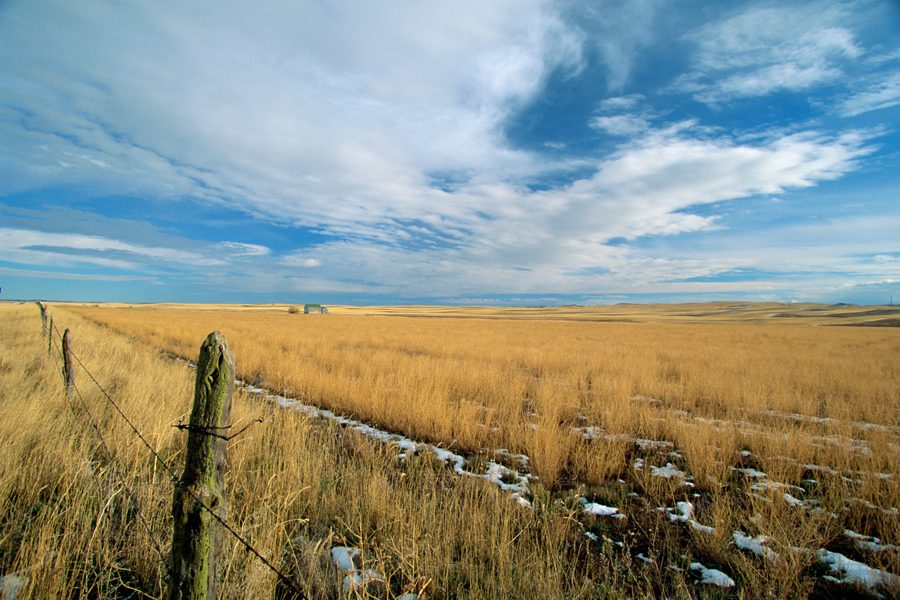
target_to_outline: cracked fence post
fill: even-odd
[[[63,373],[65,382],[67,401],[71,402],[73,398],[74,388],[74,366],[71,348],[71,337],[69,329],[65,329],[62,340],[63,366]]]
[[[208,335],[200,349],[193,407],[188,428],[187,452],[184,471],[174,491],[173,508],[174,527],[168,595],[169,600],[214,600],[217,596],[217,552],[223,528],[195,498],[200,499],[224,518],[226,505],[223,487],[223,477],[226,466],[226,441],[207,432],[223,433],[230,423],[231,400],[235,374],[234,361],[226,340],[220,332],[214,331]]]
[[[46,306],[41,302],[36,302],[40,311],[42,325],[41,330],[41,334],[42,336],[46,335],[47,331],[47,319]]]

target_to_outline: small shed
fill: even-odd
[[[304,304],[304,314],[328,314],[328,308],[320,304]]]

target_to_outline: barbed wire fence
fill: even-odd
[[[133,489],[126,480],[124,468],[116,459],[92,410],[75,381],[74,368],[76,364],[113,410],[161,467],[175,487],[181,484],[176,472],[153,446],[78,355],[71,347],[69,329],[60,335],[61,326],[53,321],[53,315],[46,312],[46,307],[41,303],[37,303],[41,311],[42,335],[48,335],[48,352],[57,364],[66,393],[68,406],[76,419],[85,421],[97,439],[98,447],[128,497],[137,517],[162,565],[170,583],[181,575],[173,570],[172,561],[156,538]],[[255,547],[224,517],[220,514],[190,486],[179,486],[201,510],[209,514],[222,528],[278,578],[284,586],[298,597],[307,597],[298,584],[270,561],[262,552]],[[249,423],[232,435],[217,434],[213,429],[227,429],[232,426],[215,428],[187,425],[180,422],[174,426],[181,430],[187,430],[190,435],[210,436],[225,442],[239,435],[262,419],[257,419]],[[102,484],[97,478],[97,474],[92,470],[92,476],[102,489]],[[81,417],[73,401],[76,397],[81,410]]]

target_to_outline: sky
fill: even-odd
[[[884,304],[900,298],[900,7],[894,0],[834,2],[559,1],[386,1],[183,2],[0,0],[0,298],[140,302],[319,302],[335,304],[591,304],[725,300]]]

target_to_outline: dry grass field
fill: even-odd
[[[356,546],[386,581],[379,587],[348,590],[390,597],[413,591],[421,597],[563,597],[648,596],[827,597],[900,593],[900,329],[887,326],[898,314],[891,308],[716,303],[694,305],[528,308],[334,307],[329,315],[289,314],[288,307],[50,305],[56,320],[74,331],[78,351],[164,457],[176,461],[183,451],[183,434],[170,427],[188,412],[193,372],[170,356],[193,360],[206,333],[218,328],[230,340],[240,378],[283,399],[241,388],[234,418],[267,420],[231,443],[230,516],[270,556],[287,556],[286,563],[316,596],[340,593],[340,578],[313,554],[330,544]],[[93,391],[85,394],[110,439],[118,465],[105,464],[77,410],[67,408],[34,304],[0,306],[3,465],[0,494],[4,501],[0,565],[5,573],[25,570],[33,597],[158,596],[164,574],[150,538],[168,547],[167,513],[172,486]],[[271,597],[272,576],[236,547],[227,559],[225,597]],[[111,473],[127,472],[153,533],[142,530]],[[310,410],[286,410],[268,399],[322,408],[356,420],[310,417]],[[419,452],[402,452],[403,444],[379,442],[372,429],[417,441]],[[440,459],[444,448],[465,461],[461,478]],[[521,503],[499,488],[514,487]]]

